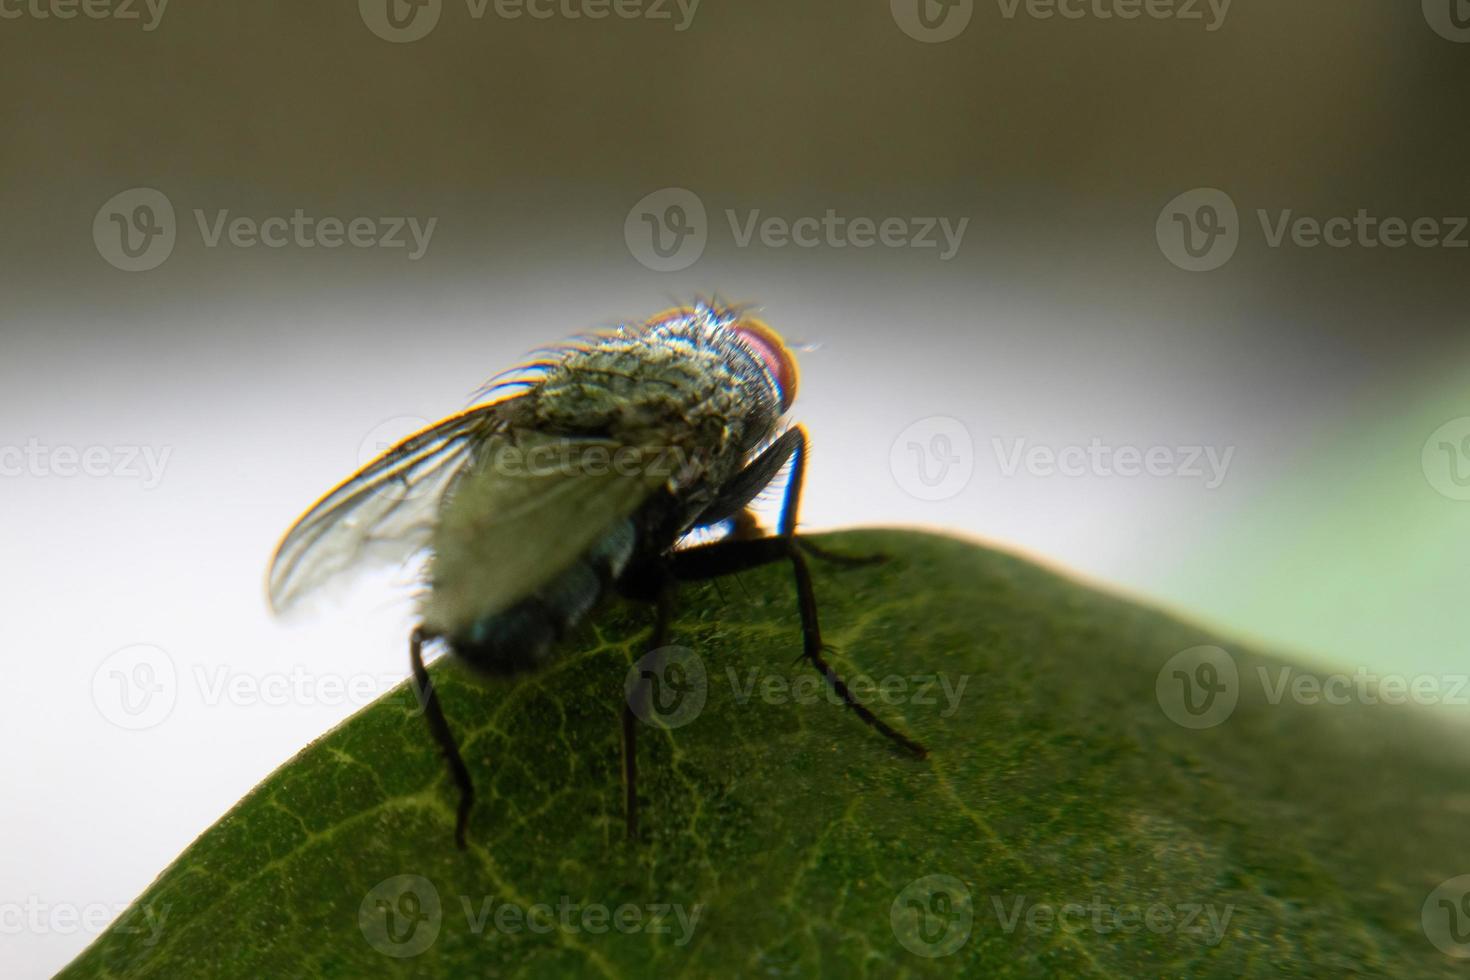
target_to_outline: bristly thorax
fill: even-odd
[[[741,315],[736,311],[703,305],[678,311],[639,327],[624,327],[569,350],[530,392],[536,424],[548,431],[600,433],[626,445],[667,447],[681,450],[710,468],[704,475],[717,483],[729,475],[751,449],[772,438],[780,415],[781,392],[762,360],[743,342],[733,328]]]

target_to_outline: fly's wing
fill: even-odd
[[[505,427],[498,413],[505,403],[475,408],[440,422],[398,443],[322,498],[288,532],[277,549],[268,574],[268,594],[274,612],[285,612],[307,593],[342,574],[375,563],[401,562],[428,545],[441,503],[479,446]]]
[[[453,634],[533,593],[570,568],[611,533],[672,476],[668,455],[656,449],[624,445],[603,439],[540,433],[520,429],[495,435],[460,481],[443,511],[433,536],[432,586],[423,612],[426,627]],[[615,572],[628,560],[634,538],[625,533],[626,548],[609,557]]]

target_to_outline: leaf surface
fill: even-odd
[[[1316,676],[1150,609],[1091,589],[1021,559],[948,538],[891,530],[824,536],[827,548],[890,554],[889,563],[851,569],[813,562],[830,658],[882,716],[929,745],[928,761],[910,760],[807,679],[789,571],[775,566],[684,591],[671,640],[695,653],[704,671],[704,708],[681,728],[640,728],[641,843],[623,840],[618,720],[626,677],[649,633],[648,609],[615,603],[572,640],[560,665],[520,682],[485,684],[443,660],[432,669],[480,792],[466,853],[453,847],[454,797],[412,694],[405,686],[370,706],[284,764],[180,856],[118,922],[60,975],[64,977],[481,977],[1385,975],[1452,976],[1463,967],[1427,937],[1425,903],[1439,883],[1470,871],[1465,829],[1470,780],[1465,727],[1419,708],[1271,700],[1281,677]],[[1205,643],[1222,647],[1236,671],[1234,708],[1210,728],[1178,725],[1164,708],[1179,653]]]

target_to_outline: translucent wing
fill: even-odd
[[[442,512],[433,539],[432,587],[424,610],[426,626],[452,634],[545,587],[597,547],[616,573],[629,558],[635,541],[632,527],[625,520],[673,475],[675,457],[656,449],[624,445],[599,438],[515,430],[493,436],[480,450],[473,468],[464,474]]]
[[[478,407],[445,420],[398,443],[322,498],[289,530],[276,551],[268,576],[268,594],[274,612],[286,612],[305,594],[344,573],[375,563],[401,562],[429,544],[441,502],[474,454],[475,448],[504,426],[499,413],[506,403]]]

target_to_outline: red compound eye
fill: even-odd
[[[734,327],[735,332],[764,362],[775,380],[780,393],[781,412],[788,411],[796,396],[799,382],[799,374],[795,359],[779,335],[763,322],[752,318],[742,318]]]

